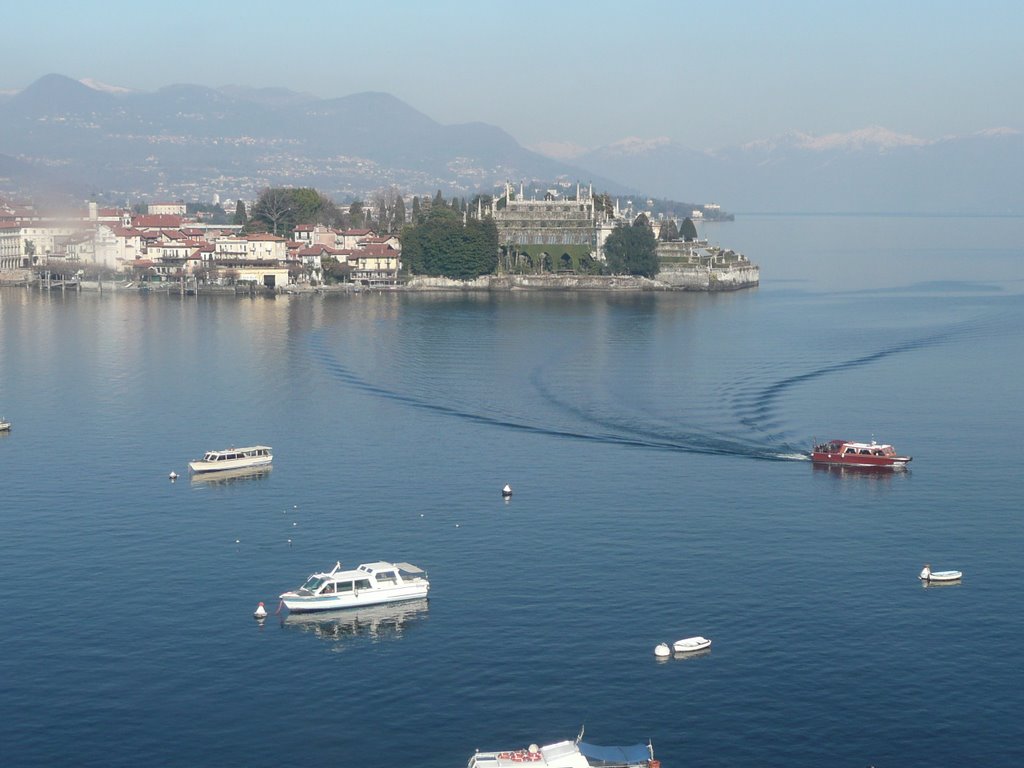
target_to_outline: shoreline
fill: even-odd
[[[41,292],[126,292],[162,294],[243,296],[353,294],[368,291],[385,292],[523,292],[731,292],[759,286],[759,267],[748,262],[742,265],[719,268],[692,266],[663,270],[654,278],[630,276],[562,275],[487,275],[471,280],[418,276],[400,284],[390,285],[364,285],[352,283],[313,286],[306,284],[291,284],[277,288],[205,285],[184,290],[176,283],[139,284],[128,281],[77,280],[46,286],[38,280],[2,281],[0,287],[18,287]]]

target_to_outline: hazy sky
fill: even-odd
[[[606,2],[602,0],[360,1],[239,2],[223,0],[180,0],[170,3],[35,0],[6,4],[0,58],[0,90],[19,90],[50,72],[148,91],[170,84],[281,86],[329,98],[368,90],[389,92],[441,123],[480,121],[500,126],[529,147],[563,143],[591,147],[630,137],[670,137],[694,148],[714,148],[795,130],[817,134],[843,132],[874,125],[928,139],[998,127],[1024,129],[1024,4],[1018,0],[843,2],[687,2]]]

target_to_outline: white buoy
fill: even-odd
[[[176,480],[179,476],[176,472],[172,471],[171,471],[168,476],[169,478],[172,482]]]
[[[257,620],[266,618],[267,612],[264,606],[264,602],[259,602],[257,607],[253,615]]]
[[[508,498],[512,496],[512,489],[509,484],[505,484],[502,490],[502,495],[504,498]]]
[[[671,649],[667,643],[659,643],[654,650],[655,655],[660,658],[666,658],[671,655]]]

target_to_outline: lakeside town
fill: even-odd
[[[127,207],[102,207],[93,201],[70,213],[51,214],[28,203],[0,199],[0,284],[79,289],[87,287],[198,292],[288,292],[350,290],[365,287],[396,289],[554,289],[733,290],[758,285],[759,269],[746,256],[698,237],[694,220],[729,220],[717,204],[709,204],[680,215],[655,209],[655,201],[618,200],[578,184],[560,183],[547,187],[506,184],[493,195],[478,195],[472,200],[446,200],[440,195],[407,198],[393,188],[342,210],[313,190],[266,189],[257,201],[223,201],[215,197],[211,205],[163,202]],[[403,237],[414,238],[417,226],[444,210],[444,222],[460,231],[480,224],[488,234],[479,243],[485,257],[477,269],[447,271],[443,264],[426,267],[424,258],[403,258]],[[643,246],[627,245],[625,257],[616,259],[612,243],[632,230],[640,232]],[[318,204],[315,214],[295,216],[295,194],[313,195]],[[637,247],[651,251],[646,262],[630,260]]]

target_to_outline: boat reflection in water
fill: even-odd
[[[192,474],[190,482],[193,488],[225,486],[248,481],[266,478],[273,471],[271,466],[254,467],[197,474]]]
[[[880,467],[871,467],[848,465],[813,463],[812,468],[815,473],[821,473],[844,479],[849,478],[865,478],[865,482],[890,483],[896,478],[906,478],[912,475],[912,471],[908,468]]]
[[[338,644],[337,650],[342,650],[346,644],[365,638],[375,642],[401,638],[410,626],[426,619],[429,605],[427,597],[398,603],[380,604],[363,608],[353,608],[311,613],[289,613],[281,622],[283,629],[296,629],[311,633],[324,640]]]

